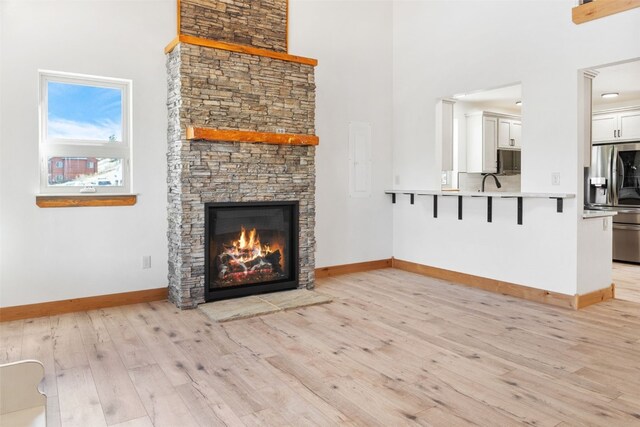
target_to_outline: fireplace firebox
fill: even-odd
[[[298,201],[282,202],[205,203],[205,299],[210,301],[296,288],[298,283]]]

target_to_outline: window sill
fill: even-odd
[[[105,194],[97,195],[93,194],[87,195],[77,195],[36,195],[36,205],[41,208],[79,207],[94,207],[117,206],[131,206],[137,203],[137,194]]]

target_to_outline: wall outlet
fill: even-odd
[[[605,217],[604,219],[603,217],[603,231],[607,231],[609,227],[609,218]]]
[[[399,185],[400,183],[400,175],[395,175],[394,178],[394,183],[395,185]]]
[[[283,128],[277,128],[276,131],[277,134],[283,134],[285,133],[285,129]]]
[[[151,256],[143,256],[142,261],[142,268],[145,269],[150,269],[151,267]]]
[[[560,173],[559,173],[555,172],[557,173],[552,173],[552,185],[560,185]]]

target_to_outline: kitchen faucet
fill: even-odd
[[[486,191],[485,190],[485,182],[487,177],[491,176],[494,178],[497,188],[501,188],[501,184],[498,179],[496,175],[497,174],[489,173],[487,174],[485,174],[482,180],[481,191],[482,192]]]

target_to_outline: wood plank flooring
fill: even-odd
[[[334,297],[333,303],[215,325],[197,310],[180,311],[166,301],[4,323],[0,324],[0,363],[28,358],[37,358],[45,363],[49,426],[325,426],[334,425],[513,426],[526,424],[540,426],[640,426],[640,304],[616,299],[575,312],[464,287],[393,269],[386,269],[318,280],[318,291]],[[637,282],[633,272],[622,288]],[[617,273],[629,274],[626,269],[617,265]]]
[[[616,285],[616,298],[629,301],[640,303],[640,265],[615,262],[613,264],[613,280]]]

